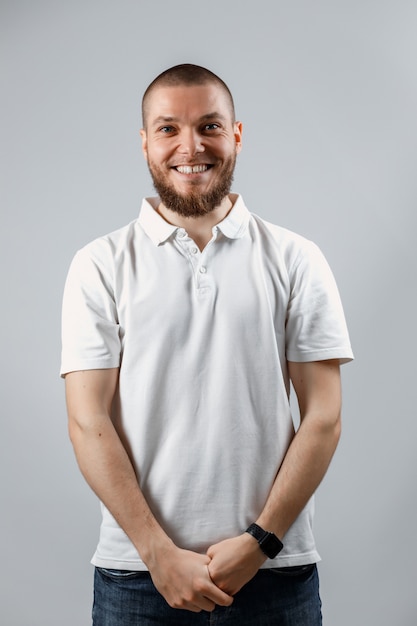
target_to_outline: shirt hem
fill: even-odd
[[[341,365],[353,361],[355,359],[352,351],[348,349],[341,350],[340,348],[331,349],[325,348],[327,349],[304,352],[300,351],[287,351],[286,357],[288,361],[299,362],[309,362],[326,360],[331,359],[338,359]]]
[[[61,367],[60,373],[60,377],[64,378],[66,374],[70,373],[74,371],[78,371],[100,369],[109,369],[116,368],[120,366],[119,360],[87,360],[89,361],[77,362],[72,364],[66,365]]]
[[[314,564],[320,562],[321,558],[316,550],[311,552],[284,556],[273,559],[269,559],[262,565],[260,569],[269,569],[285,567],[301,566]],[[90,562],[93,566],[102,568],[129,571],[149,571],[144,562],[140,560],[119,560],[100,557],[95,553]]]

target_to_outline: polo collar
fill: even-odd
[[[181,227],[170,224],[158,213],[156,209],[160,201],[157,197],[143,199],[139,216],[139,222],[142,227],[156,247],[157,246],[167,241]],[[224,220],[223,220],[215,226],[229,239],[237,239],[243,236],[246,231],[250,218],[250,214],[243,201],[241,195],[233,194],[234,204],[231,210]]]
[[[237,239],[242,237],[246,231],[250,218],[250,214],[244,203],[242,196],[238,194],[231,194],[234,203],[232,208],[226,217],[221,222],[217,224],[217,228],[229,239]]]
[[[159,198],[155,197],[156,198],[145,198],[143,199],[139,216],[139,222],[142,227],[156,247],[168,240],[180,227],[170,224],[160,216],[156,209],[159,204]]]

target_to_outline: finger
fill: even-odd
[[[194,594],[193,598],[187,599],[183,597],[179,597],[178,599],[168,603],[172,608],[186,610],[197,613],[203,611],[212,611],[215,607],[215,603],[209,599],[202,595]]]
[[[202,596],[198,601],[198,605],[197,611],[199,611],[203,610],[208,612],[212,612],[215,608],[216,605],[215,602],[204,596]]]
[[[199,613],[203,610],[209,610],[194,604],[189,604],[189,603],[186,605],[178,607],[181,609],[191,611],[189,612]]]
[[[174,605],[173,608],[177,608],[184,609],[194,612],[201,612],[202,610],[210,612],[213,611],[216,605],[214,601],[202,594],[199,595],[195,594],[193,598],[188,600],[182,599],[179,603]]]
[[[206,572],[209,583],[208,589],[208,593],[205,593],[205,596],[211,599],[212,601],[221,606],[230,606],[233,601],[233,597],[223,590],[216,584],[211,577],[210,570],[210,562],[206,564]]]
[[[216,604],[222,606],[230,606],[233,601],[233,597],[222,590],[214,583],[211,583],[209,590],[210,591],[204,595],[211,600]]]

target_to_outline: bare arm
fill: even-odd
[[[290,376],[298,399],[301,420],[299,429],[286,455],[266,505],[258,520],[259,525],[272,530],[278,537],[282,538],[315,491],[324,477],[339,441],[341,429],[341,394],[340,371],[338,360],[306,363],[289,363]]]
[[[212,610],[216,604],[227,605],[233,600],[213,584],[208,575],[207,566],[210,560],[208,556],[181,549],[174,545],[154,517],[140,489],[133,466],[111,420],[111,407],[118,380],[118,368],[71,372],[66,377],[66,393],[70,436],[80,469],[88,483],[129,537],[149,569],[155,585],[171,606],[197,612],[201,610]]]
[[[299,428],[289,448],[278,473],[264,508],[256,522],[264,529],[275,533],[278,537],[282,538],[295,520],[317,488],[326,472],[339,440],[341,427],[341,389],[339,364],[337,360],[319,362],[297,363],[289,363],[290,376],[298,399],[301,420]],[[255,540],[247,532],[239,536],[219,543],[209,548],[208,554],[212,559],[208,569],[212,578],[222,589],[234,594],[254,575],[266,558],[262,554]]]

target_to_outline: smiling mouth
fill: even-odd
[[[175,170],[183,174],[191,174],[202,173],[208,170],[213,167],[213,165],[207,164],[199,164],[197,165],[182,165],[174,167]]]

